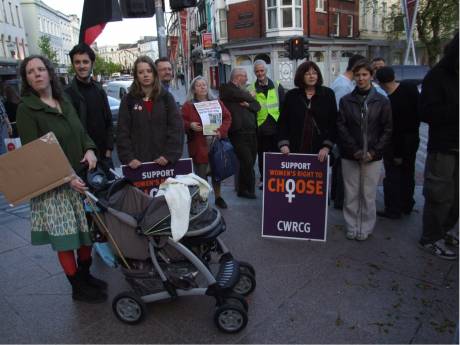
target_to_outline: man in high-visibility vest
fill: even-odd
[[[262,189],[263,183],[263,156],[264,152],[280,152],[277,145],[278,121],[281,111],[281,106],[284,100],[285,90],[279,82],[275,82],[267,77],[267,63],[263,60],[256,60],[254,63],[254,70],[257,80],[249,85],[248,89],[260,104],[261,108],[257,115],[257,131],[258,163],[260,175],[260,180],[259,189]]]

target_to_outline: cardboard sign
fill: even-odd
[[[318,161],[318,155],[302,154],[291,154],[287,155],[275,153],[264,153],[264,175],[262,229],[262,236],[266,237],[326,241],[327,218],[328,174],[328,160],[322,163]]]
[[[176,176],[177,175],[185,175],[193,172],[193,166],[191,157],[186,159],[181,159],[174,164],[168,164],[165,166],[161,166],[157,163],[151,162],[142,163],[142,165],[136,169],[132,169],[127,165],[123,165],[121,166],[124,177],[131,181],[135,186],[151,196],[155,196],[161,183],[163,183],[167,178]]]
[[[75,174],[70,164],[54,134],[50,132],[44,136],[17,149],[0,156],[0,192],[2,192],[10,204],[14,206],[22,202],[30,199],[70,181]]]

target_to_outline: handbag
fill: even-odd
[[[5,138],[4,140],[5,146],[8,152],[11,151],[15,150],[21,147],[21,141],[19,137],[15,137],[17,138]]]
[[[213,178],[217,183],[235,174],[237,163],[236,156],[232,145],[228,139],[216,139],[212,144],[209,153],[209,162],[211,169]]]

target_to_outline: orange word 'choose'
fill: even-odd
[[[301,179],[297,179],[295,182],[295,188],[292,192],[297,194],[301,194],[314,195],[322,196],[324,192],[323,189],[323,180]],[[268,191],[280,193],[291,192],[286,190],[286,184],[288,180],[281,178],[272,177],[268,181]]]

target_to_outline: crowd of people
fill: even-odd
[[[221,85],[218,99],[211,91],[205,78],[199,76],[191,81],[185,103],[179,109],[173,96],[168,90],[173,74],[172,64],[165,57],[155,61],[146,56],[139,57],[134,64],[133,85],[121,101],[117,129],[113,128],[110,110],[104,89],[91,78],[95,55],[91,48],[84,44],[76,45],[69,54],[76,76],[64,91],[49,60],[37,55],[26,57],[20,67],[22,85],[20,101],[13,91],[8,91],[8,110],[0,102],[0,153],[5,151],[3,138],[18,133],[23,145],[53,130],[73,169],[79,171],[83,163],[91,170],[100,162],[106,170],[114,165],[111,160],[116,132],[118,154],[122,163],[135,170],[144,162],[155,162],[162,166],[173,164],[181,157],[185,136],[196,175],[206,179],[210,175],[215,194],[215,205],[221,208],[228,207],[210,167],[208,153],[214,141],[228,138],[233,146],[239,165],[235,180],[237,197],[256,199],[256,176],[254,165],[258,158],[260,179],[258,186],[263,189],[263,153],[270,152],[315,154],[322,163],[330,156],[333,171],[332,196],[336,208],[343,209],[347,239],[363,241],[372,233],[378,216],[397,219],[413,210],[415,156],[418,148],[420,119],[430,125],[424,191],[423,234],[418,246],[437,256],[446,259],[456,259],[456,254],[447,245],[458,246],[458,237],[448,233],[458,219],[458,34],[445,49],[444,57],[425,77],[421,96],[413,84],[396,81],[394,72],[381,57],[370,61],[360,55],[350,57],[346,71],[333,82],[330,89],[324,85],[320,68],[314,62],[306,61],[298,66],[294,80],[295,87],[287,92],[279,82],[268,77],[267,62],[258,59],[253,66],[256,80],[248,86],[247,70],[240,68],[233,68],[228,83]],[[68,184],[54,189],[31,200],[32,245],[51,244],[71,284],[73,299],[94,303],[105,301],[107,284],[90,273],[92,244],[81,195],[86,189],[85,184],[78,176]],[[217,100],[222,116],[220,125],[212,135],[204,135],[202,121],[196,106],[200,102]],[[376,211],[376,192],[383,165],[385,169],[384,189],[386,209]],[[7,115],[9,111],[14,112],[17,127],[13,128]]]

